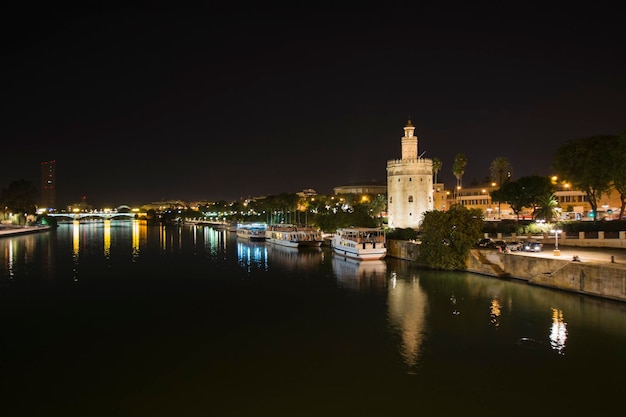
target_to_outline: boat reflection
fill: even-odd
[[[348,289],[359,291],[384,290],[386,287],[387,262],[383,260],[373,260],[361,261],[349,258],[333,255],[332,262],[333,270],[339,286]]]
[[[244,268],[249,272],[252,270],[266,270],[268,266],[268,254],[265,242],[259,241],[253,241],[246,239],[238,238],[236,242],[237,252],[237,259],[240,266]]]
[[[267,248],[271,266],[272,264],[291,271],[300,269],[305,270],[314,267],[322,262],[323,258],[323,250],[319,247],[290,247],[274,244],[269,244]]]

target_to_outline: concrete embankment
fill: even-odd
[[[53,228],[50,226],[12,226],[2,225],[0,228],[0,237],[9,236],[39,232],[51,230]]]
[[[506,279],[516,279],[523,280],[531,284],[593,296],[620,301],[626,301],[626,264],[620,263],[594,261],[574,262],[571,257],[526,256],[525,254],[503,253],[493,250],[471,249],[466,265],[466,271]],[[414,242],[388,240],[388,256],[407,260],[416,261],[420,245]]]

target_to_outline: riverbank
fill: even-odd
[[[0,237],[19,235],[24,234],[41,232],[50,230],[53,226],[45,225],[26,226],[6,225],[0,225]]]
[[[491,249],[471,249],[466,265],[466,271],[499,278],[524,280],[530,284],[568,291],[591,296],[626,302],[626,250],[613,248],[573,247],[560,247],[556,253],[553,245],[545,245],[541,252],[520,252],[504,253]],[[388,240],[388,256],[413,261],[417,260],[419,245],[414,242]],[[578,260],[574,262],[574,255]]]

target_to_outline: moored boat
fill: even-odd
[[[267,238],[266,232],[267,228],[267,223],[249,222],[244,223],[238,223],[236,231],[237,236],[241,238],[246,239],[253,241],[265,241]]]
[[[299,247],[318,247],[322,245],[323,239],[321,231],[319,229],[311,227],[300,227],[293,225],[282,224],[280,225],[269,225],[266,231],[267,241],[279,245],[296,248]]]
[[[387,252],[385,232],[382,228],[351,227],[353,228],[338,228],[336,234],[332,237],[331,245],[335,254],[349,258],[361,260],[379,260],[384,258]]]

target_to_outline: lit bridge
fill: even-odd
[[[65,218],[74,220],[78,220],[92,218],[99,218],[107,220],[117,218],[124,218],[133,219],[137,216],[135,213],[108,211],[97,212],[99,211],[95,211],[91,212],[82,212],[60,213],[48,213],[47,215],[52,217],[61,218],[61,219]]]

